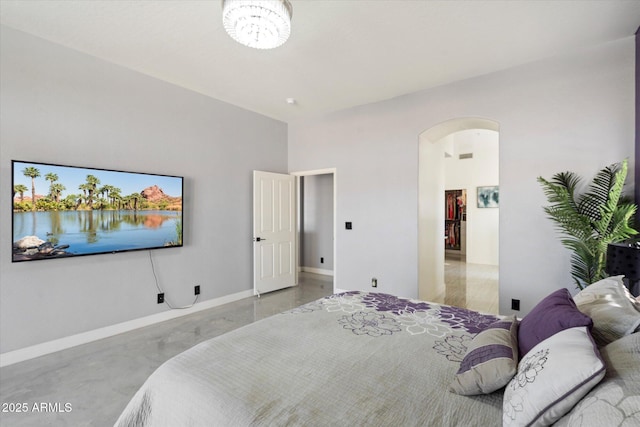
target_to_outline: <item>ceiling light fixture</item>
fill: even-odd
[[[259,49],[270,49],[280,46],[288,39],[291,29],[292,6],[288,0],[223,0],[223,24],[227,32],[233,39],[246,46]]]

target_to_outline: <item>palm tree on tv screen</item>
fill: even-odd
[[[54,183],[54,182],[58,181],[59,178],[57,174],[53,173],[49,172],[51,173],[47,173],[44,177],[45,180],[50,181],[50,195],[53,199],[53,194],[52,187]]]
[[[140,194],[136,193],[133,193],[126,197],[130,198],[129,199],[131,204],[131,208],[134,210],[138,210],[138,206],[141,198],[142,197]]]
[[[27,187],[21,184],[18,184],[14,186],[14,198],[16,193],[20,194],[20,202],[22,203],[24,200],[24,193],[29,190],[28,189]]]
[[[36,178],[40,176],[40,172],[37,168],[33,167],[26,167],[22,172],[26,177],[30,177],[31,178],[32,186],[32,210],[35,211],[36,207],[35,201],[36,203],[35,196],[36,192],[35,187],[35,178]]]
[[[109,197],[111,201],[111,203],[115,208],[116,209],[121,209],[122,202],[123,198],[120,193],[121,193],[121,189],[117,187],[111,187],[109,193]]]
[[[51,187],[50,188],[52,198],[56,203],[60,202],[60,198],[62,193],[66,188],[63,184],[59,183],[52,183]]]
[[[88,207],[92,210],[93,202],[95,199],[95,195],[98,183],[99,184],[100,184],[100,180],[96,177],[93,175],[87,175],[86,180],[88,195]]]

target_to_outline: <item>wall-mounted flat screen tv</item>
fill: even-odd
[[[183,177],[49,164],[13,160],[12,165],[13,214],[12,221],[12,261],[17,262],[160,248],[178,247],[183,245]]]

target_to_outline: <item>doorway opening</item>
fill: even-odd
[[[316,170],[291,173],[296,176],[297,186],[297,272],[307,280],[315,280],[325,282],[329,279],[331,280],[331,289],[335,292],[337,280],[336,249],[336,190],[337,182],[335,169]]]
[[[420,299],[496,313],[498,308],[499,221],[499,201],[498,122],[476,118],[461,118],[447,121],[428,129],[419,136],[419,295]],[[486,193],[495,196],[495,203],[484,203]]]

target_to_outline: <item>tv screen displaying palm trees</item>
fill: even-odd
[[[183,177],[49,164],[13,160],[12,165],[13,208],[12,227],[13,242],[12,261],[16,262],[138,250],[183,246]]]

